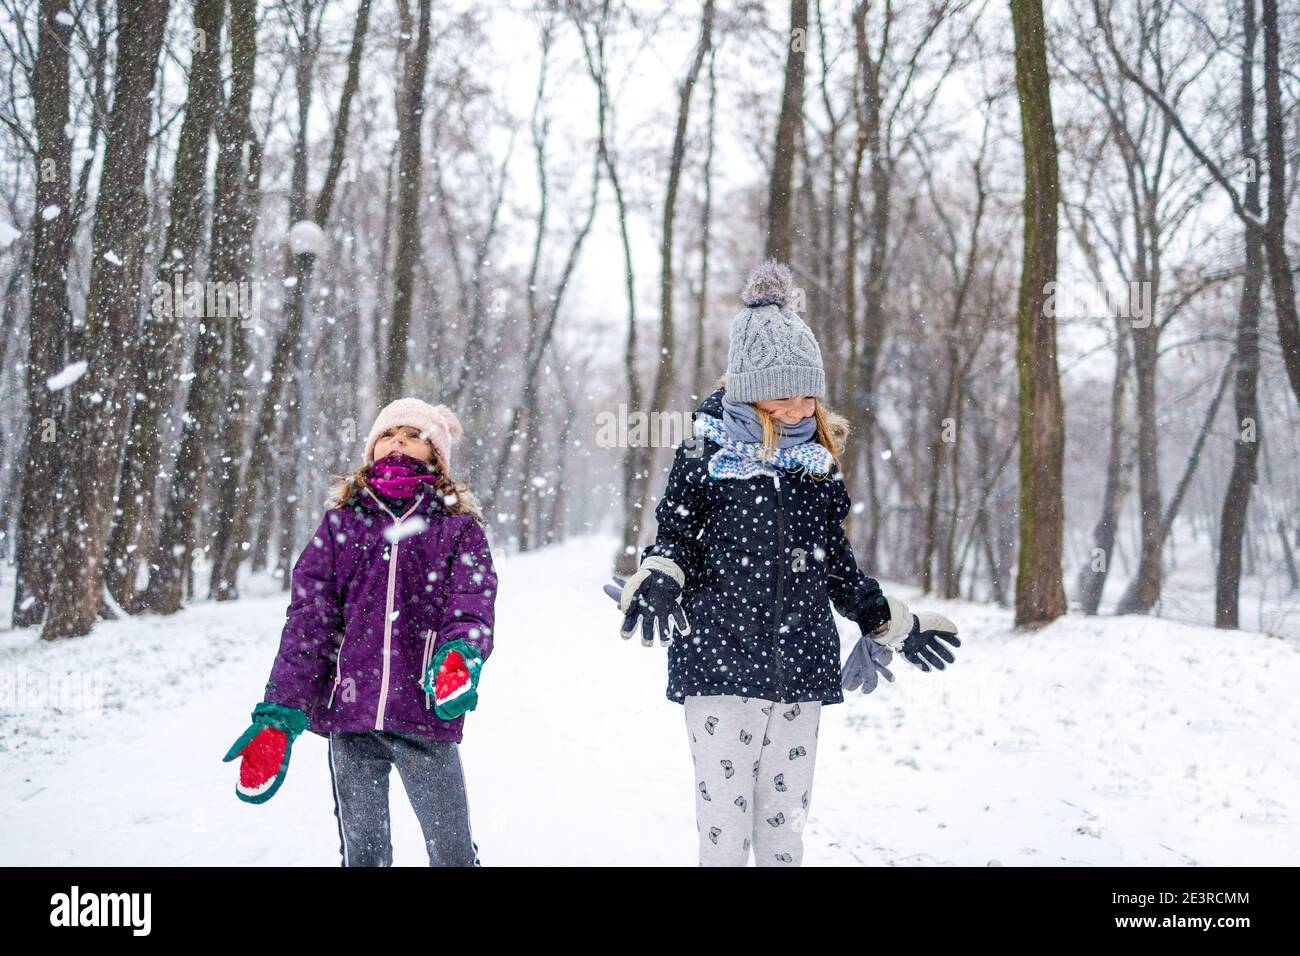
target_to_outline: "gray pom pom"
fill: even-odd
[[[794,288],[794,279],[792,271],[788,266],[773,259],[768,259],[752,271],[741,295],[743,303],[750,308],[769,305],[784,307],[792,297]]]

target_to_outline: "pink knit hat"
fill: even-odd
[[[390,403],[380,411],[368,435],[365,451],[365,465],[372,465],[375,444],[384,431],[399,426],[410,426],[419,429],[422,437],[429,440],[449,469],[451,465],[451,446],[459,441],[463,435],[463,428],[457,416],[445,405],[434,406],[413,397],[403,397]]]

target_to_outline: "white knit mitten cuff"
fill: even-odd
[[[879,632],[874,632],[870,635],[876,642],[886,645],[892,645],[906,637],[912,629],[912,614],[904,601],[888,594],[886,597],[890,613],[890,618],[883,630]]]
[[[631,604],[632,597],[646,577],[653,571],[658,571],[667,575],[675,581],[679,587],[685,588],[685,575],[678,565],[670,559],[659,555],[650,555],[644,559],[636,572],[628,578],[621,593],[619,607],[623,614],[627,612]]]

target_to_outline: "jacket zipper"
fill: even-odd
[[[431,650],[436,634],[431,628],[426,633],[426,638],[421,670],[421,683],[424,683],[424,679],[427,673],[431,656]],[[426,710],[430,709],[431,696],[427,690],[425,691]]]
[[[396,572],[400,543],[400,539],[391,542],[384,623],[384,642],[382,658],[382,674],[378,705],[376,713],[375,730],[383,730],[384,714],[389,685],[390,673],[391,639],[395,590]],[[422,493],[406,512],[399,518],[371,492],[371,497],[375,499],[393,519],[393,527],[399,526],[417,507],[424,497]]]
[[[781,645],[784,616],[782,610],[782,587],[786,561],[784,537],[783,508],[779,475],[773,475],[776,503],[778,538],[778,565],[776,599],[777,624],[775,650],[777,669],[777,693],[778,699],[784,696],[785,683]]]
[[[332,705],[336,692],[341,681],[341,667],[342,651],[346,638],[346,634],[341,641],[336,659],[336,670],[335,677],[327,705],[327,710],[332,709]]]

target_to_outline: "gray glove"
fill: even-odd
[[[889,647],[881,644],[867,635],[863,635],[852,650],[842,670],[842,686],[845,690],[852,691],[861,687],[863,694],[869,694],[876,689],[880,674],[889,682],[896,680],[887,665],[892,661],[893,654]]]

